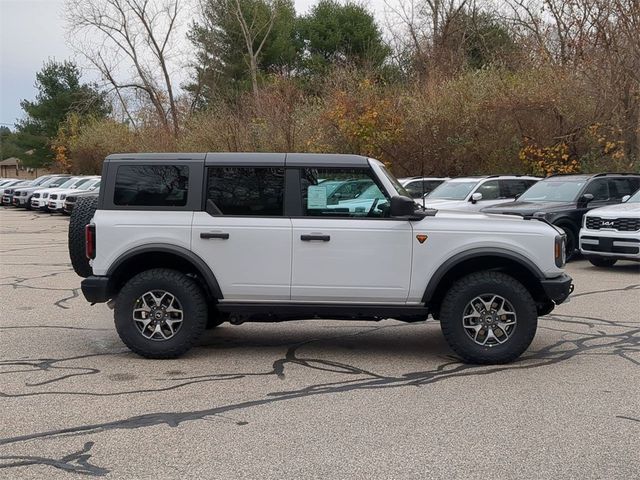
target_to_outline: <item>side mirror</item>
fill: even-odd
[[[583,194],[578,200],[578,206],[583,208],[587,206],[594,198],[594,194]]]
[[[523,193],[519,193],[514,196],[514,200],[517,200],[522,194]]]
[[[627,202],[630,199],[631,195],[626,195],[622,197],[622,201],[623,203]]]
[[[404,196],[392,196],[390,203],[390,217],[403,217],[412,216],[416,209],[416,205],[414,200],[408,197]]]
[[[481,200],[482,200],[482,193],[473,193],[471,197],[470,202],[474,204]]]

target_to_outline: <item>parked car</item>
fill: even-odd
[[[40,185],[51,178],[51,175],[45,175],[30,181],[26,180],[22,183],[17,184],[4,190],[2,198],[2,204],[5,206],[13,206],[13,200],[16,190],[21,188],[36,187]]]
[[[100,183],[100,177],[84,177],[83,181],[75,184],[75,185],[68,188],[61,187],[49,193],[48,210],[51,212],[63,212],[65,201],[68,195],[76,193],[93,191],[99,187]]]
[[[449,177],[422,177],[418,176],[414,177],[399,178],[398,180],[412,198],[420,200],[425,196],[431,193],[433,190],[444,182],[450,179]]]
[[[58,186],[49,186],[35,190],[31,194],[30,204],[32,209],[41,210],[48,210],[48,198],[50,193],[62,189],[70,188],[74,185],[78,185],[84,182],[88,181],[88,177],[78,176],[68,178],[65,182]]]
[[[11,182],[14,182],[19,180],[20,179],[10,178],[1,178],[0,181],[0,187],[1,189],[4,185],[5,186]]]
[[[52,187],[58,187],[67,181],[72,176],[61,174],[47,176],[50,177],[38,184],[34,184],[27,187],[23,187],[14,190],[12,201],[12,204],[17,207],[23,207],[31,210],[31,195],[37,190]]]
[[[98,182],[98,186],[93,190],[75,192],[67,195],[64,201],[63,214],[70,215],[74,208],[78,199],[90,197],[98,198],[100,188],[99,187],[100,182]]]
[[[1,183],[0,184],[0,201],[4,195],[5,191],[6,190],[14,187],[25,186],[31,182],[27,180],[23,180],[15,179],[13,180],[8,180]]]
[[[637,190],[640,186],[640,174],[630,174],[601,173],[599,174],[577,174],[555,175],[538,182],[523,194],[516,201],[481,210],[486,213],[514,214],[524,216],[538,215],[555,225],[562,228],[567,233],[567,256],[571,257],[578,247],[578,237],[585,213],[595,208],[620,203],[625,195],[629,195]]]
[[[494,175],[490,176],[454,178],[446,181],[436,188],[425,198],[424,203],[426,208],[453,210],[478,211],[482,208],[512,201],[540,179],[536,177],[516,175]]]
[[[623,198],[623,203],[594,209],[585,214],[584,220],[579,239],[580,250],[593,265],[599,267],[611,267],[619,260],[627,260],[640,261],[640,189],[632,196]]]
[[[440,321],[444,336],[454,351],[469,363],[502,363],[512,361],[528,348],[535,334],[538,316],[547,314],[570,295],[572,279],[564,273],[564,233],[543,221],[475,213],[425,210],[403,193],[404,189],[379,161],[355,155],[218,153],[208,154],[113,154],[104,161],[100,197],[78,200],[69,223],[69,249],[74,271],[85,278],[81,285],[84,296],[90,303],[113,301],[116,331],[131,350],[149,358],[173,358],[190,350],[205,329],[224,322],[267,321],[322,318],[373,320],[392,318],[408,322],[425,320],[429,314]],[[319,182],[348,178],[367,181],[379,190],[368,211],[346,208],[341,211],[327,201],[327,189]]]

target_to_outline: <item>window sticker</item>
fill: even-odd
[[[327,208],[327,195],[326,186],[309,186],[307,192],[307,209],[323,209]]]

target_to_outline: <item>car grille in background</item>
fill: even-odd
[[[40,197],[40,193],[34,193],[32,197],[34,198],[38,198]]]
[[[69,196],[66,198],[67,202],[72,203],[76,201],[76,197],[74,196]]]
[[[640,219],[632,218],[604,219],[597,217],[587,217],[586,222],[586,228],[594,230],[599,230],[603,228],[611,228],[620,231],[635,231],[640,230]]]
[[[56,200],[58,197],[58,195],[56,194],[52,194],[49,198],[52,200]]]

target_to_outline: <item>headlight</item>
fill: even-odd
[[[566,235],[559,235],[555,237],[554,248],[554,255],[555,263],[558,268],[564,267],[566,262]]]
[[[22,191],[24,192],[21,192],[21,196],[27,196],[27,192],[26,191]]]
[[[64,195],[63,193],[60,197],[60,200],[64,200],[66,197],[65,193]]]

